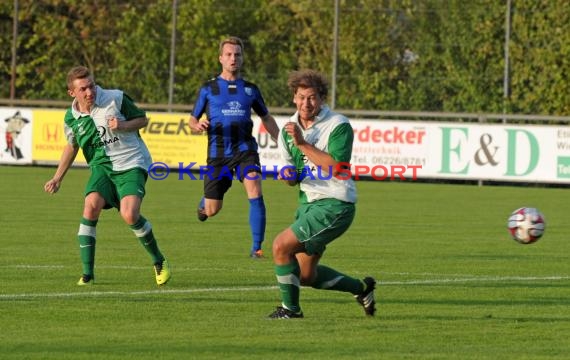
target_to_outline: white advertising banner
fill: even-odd
[[[367,176],[382,180],[389,179],[407,179],[425,176],[425,167],[430,159],[429,148],[430,140],[426,123],[412,122],[357,120],[350,120],[354,130],[354,139],[351,165],[354,177]]]
[[[543,182],[570,182],[570,129],[559,126],[468,124],[456,123],[429,123],[429,160],[426,164],[425,171],[426,176],[433,177],[460,178],[505,181]]]
[[[558,125],[527,125],[424,121],[388,120],[350,120],[354,130],[354,139],[350,174],[355,178],[366,177],[378,180],[408,180],[420,178],[522,182],[570,183],[570,127]],[[37,110],[0,107],[0,164],[29,164],[48,161],[58,161],[64,140],[60,130],[62,113],[48,110]],[[271,138],[258,117],[254,117],[254,133],[259,145],[261,163],[266,172],[276,172],[284,165],[276,141]],[[191,145],[186,149],[187,138],[181,144],[181,153],[186,154],[188,149],[197,149],[205,148],[205,143]],[[288,116],[276,116],[277,124],[282,127],[288,120]]]
[[[33,116],[31,110],[8,108],[3,108],[0,108],[0,119],[3,119],[0,123],[0,164],[32,164],[32,127]]]
[[[353,154],[351,162],[353,177],[371,177],[381,180],[387,179],[440,178],[503,181],[570,183],[570,128],[559,126],[550,126],[436,122],[379,120],[350,120],[354,130]],[[260,148],[261,163],[269,170],[282,165],[276,143],[260,124],[260,120],[256,118],[254,128]],[[287,117],[277,117],[277,122],[281,126],[287,121]]]

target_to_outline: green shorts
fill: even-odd
[[[129,170],[118,172],[114,171],[110,171],[101,166],[91,166],[91,174],[86,186],[85,192],[85,196],[92,192],[97,192],[101,194],[106,203],[104,208],[108,209],[113,207],[119,209],[120,201],[124,196],[131,195],[136,195],[142,198],[145,196],[145,186],[147,178],[147,172],[141,168],[134,168]]]
[[[314,202],[301,205],[296,211],[295,220],[291,227],[297,238],[304,245],[308,255],[321,254],[325,251],[327,244],[339,237],[350,227],[355,215],[355,204],[346,202],[335,199],[322,199]]]

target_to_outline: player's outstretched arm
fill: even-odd
[[[44,186],[44,190],[49,193],[52,194],[56,193],[59,189],[65,175],[75,159],[79,149],[78,145],[67,144],[64,148],[61,156],[60,161],[55,174]]]
[[[279,128],[274,117],[272,115],[268,114],[267,115],[261,118],[263,122],[264,126],[274,140],[276,140],[279,135]]]

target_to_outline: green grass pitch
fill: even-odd
[[[204,223],[197,222],[195,208],[203,187],[201,181],[181,180],[173,173],[164,181],[149,180],[142,213],[152,222],[160,246],[172,265],[173,277],[163,289],[156,286],[149,257],[114,209],[104,212],[99,222],[95,286],[86,288],[75,286],[81,272],[76,236],[82,210],[83,188],[89,171],[71,168],[58,195],[44,194],[42,185],[53,175],[54,168],[0,166],[0,221],[2,225],[0,257],[0,359],[293,359],[563,359],[570,354],[570,244],[569,234],[570,194],[569,189],[514,186],[484,186],[399,182],[358,182],[359,200],[356,219],[351,229],[328,248],[322,263],[359,278],[371,274],[379,280],[376,317],[367,319],[350,294],[302,288],[301,301],[306,318],[299,320],[270,320],[265,317],[280,303],[270,252],[273,236],[290,224],[296,207],[297,190],[272,179],[263,183],[268,214],[265,250],[268,258],[258,261],[247,258],[250,245],[247,203],[243,187],[237,182],[227,195],[222,212]],[[522,206],[537,206],[545,215],[548,227],[543,238],[534,245],[519,245],[509,238],[505,223],[511,211]]]

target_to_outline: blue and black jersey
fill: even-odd
[[[234,81],[227,81],[219,76],[206,82],[200,89],[192,114],[198,120],[205,113],[210,123],[208,131],[208,159],[223,158],[231,158],[240,153],[253,151],[257,152],[258,148],[257,143],[252,134],[253,124],[251,117],[252,108],[258,116],[263,117],[269,113],[260,91],[256,85],[240,78]]]

